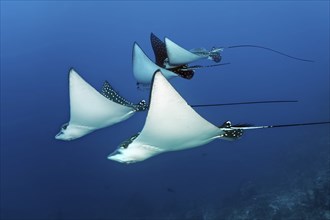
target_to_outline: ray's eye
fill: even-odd
[[[61,126],[63,127],[60,127],[64,130],[66,130],[67,126],[68,128],[68,123],[65,124]]]

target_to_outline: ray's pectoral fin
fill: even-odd
[[[122,96],[115,90],[113,88],[108,81],[105,81],[102,88],[102,95],[108,99],[121,105],[128,106],[126,107],[131,107],[136,111],[144,111],[148,109],[148,106],[145,100],[142,100],[137,104],[132,103],[127,100]]]
[[[220,138],[227,140],[236,140],[240,138],[243,134],[243,129],[238,128],[242,126],[244,126],[243,127],[247,125],[234,125],[235,128],[232,128],[232,125],[230,121],[226,121],[226,122],[222,124],[219,128],[222,128],[224,132],[225,133],[221,134]]]
[[[160,66],[154,63],[146,54],[139,45],[135,42],[133,45],[132,58],[133,70],[133,74],[138,84],[139,88],[143,86],[148,85],[151,83],[153,76],[154,72],[159,69],[163,72],[164,76],[168,79],[179,76],[175,73],[170,71],[165,68],[162,67],[163,65]],[[158,58],[160,63],[163,58]]]
[[[70,69],[69,74],[69,87],[70,109],[70,121],[62,127],[60,132],[54,137],[59,140],[73,140],[84,136],[99,129],[107,127],[125,120],[132,116],[135,112],[134,108],[119,103],[128,103],[116,93],[106,81],[102,95],[78,74],[74,69]]]
[[[165,43],[168,57],[168,61],[170,65],[175,66],[177,66],[191,63],[201,59],[206,58],[198,53],[195,53],[185,49],[172,41],[169,38],[165,37],[164,41]]]
[[[155,56],[156,64],[161,67],[165,67],[164,63],[165,61],[168,57],[166,49],[166,47],[165,43],[158,38],[155,34],[151,33],[150,35],[150,39],[151,43]]]

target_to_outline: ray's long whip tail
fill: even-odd
[[[225,47],[224,48],[232,49],[233,48],[257,48],[266,50],[279,54],[283,56],[289,57],[289,58],[301,61],[308,62],[316,62],[313,60],[305,59],[292,56],[282,52],[266,47],[262,46],[254,45],[245,44],[247,45],[237,45]]]

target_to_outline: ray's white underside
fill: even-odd
[[[193,53],[183,48],[169,39],[170,38],[165,38],[165,42],[168,58],[169,64],[175,66],[177,66],[191,63],[192,62],[205,58],[205,56],[200,56]]]
[[[63,131],[62,137],[57,135],[57,139],[68,139],[72,140],[85,135],[95,130],[109,126],[127,119],[132,116],[136,112],[133,108],[118,104],[108,99],[101,94],[96,90],[81,77],[76,71],[72,69],[69,73],[70,106],[70,120],[66,130]],[[68,134],[73,133],[70,135]]]

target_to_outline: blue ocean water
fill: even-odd
[[[260,125],[329,121],[330,98],[329,80],[329,1],[232,1],[178,1],[163,2],[97,1],[1,1],[1,203],[0,220],[73,219],[251,219],[330,219],[329,183],[330,147],[330,130],[328,125],[283,128],[248,131],[240,140],[232,142],[218,140],[204,146],[189,150],[163,154],[135,164],[127,165],[107,160],[107,155],[114,151],[121,142],[142,129],[147,112],[139,113],[123,123],[98,131],[77,140],[66,142],[53,139],[62,124],[69,120],[68,70],[72,67],[94,87],[100,89],[104,80],[108,80],[126,99],[136,102],[143,98],[149,99],[149,91],[138,91],[132,72],[132,46],[135,41],[153,58],[149,37],[151,31],[161,38],[166,36],[185,48],[224,46],[243,44],[253,44],[265,46],[296,56],[317,61],[312,63],[298,61],[256,48],[224,49],[223,60],[231,65],[198,70],[192,80],[174,79],[170,82],[190,104],[222,103],[231,102],[286,99],[300,101],[295,103],[241,106],[230,106],[196,109],[204,118],[218,126],[228,119],[235,123],[249,123]],[[201,61],[205,66],[211,61]]]

